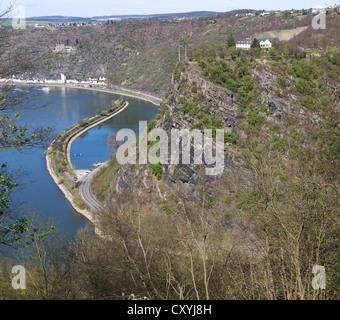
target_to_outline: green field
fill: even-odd
[[[26,23],[26,25],[38,24],[47,25],[53,22],[45,21],[37,21],[27,20]],[[6,20],[8,21],[4,21],[0,22],[0,27],[1,25],[6,26],[10,26],[12,25],[12,21],[10,20]]]

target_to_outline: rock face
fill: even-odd
[[[210,109],[204,116],[211,118],[219,119],[219,128],[237,134],[237,116],[238,108],[233,102],[234,98],[232,93],[203,79],[196,74],[188,64],[183,67],[180,79],[176,80],[173,77],[169,91],[169,99],[165,103],[165,114],[162,118],[158,120],[157,126],[168,131],[172,129],[192,129],[195,123],[200,120],[201,114],[197,117],[183,110],[181,102],[181,97],[185,97],[187,101],[195,101],[199,110],[209,105]],[[195,186],[204,183],[212,183],[217,177],[205,175],[205,165],[196,165],[192,164],[188,165],[182,164],[170,165],[163,168],[167,183],[171,188],[175,188],[180,185],[180,188],[188,192]],[[234,165],[233,157],[229,155],[225,155],[225,169],[222,175],[225,175],[230,167]],[[194,156],[194,149],[191,147],[191,160]],[[197,88],[197,91],[192,89],[193,87]],[[226,153],[228,146],[225,146]]]
[[[154,204],[161,199],[166,200],[170,194],[183,195],[193,201],[200,200],[202,196],[197,186],[212,187],[218,185],[219,178],[225,178],[237,171],[242,172],[239,182],[246,187],[252,186],[252,180],[248,173],[244,171],[242,158],[237,150],[237,146],[230,141],[224,144],[224,168],[223,173],[216,176],[208,176],[205,170],[207,165],[183,164],[168,164],[162,166],[162,178],[158,181],[149,165],[127,165],[121,166],[115,175],[109,189],[116,190],[115,196],[111,197],[109,190],[107,193],[106,204],[116,208],[127,202],[137,207],[148,205],[155,209],[160,206]],[[199,128],[200,122],[212,119],[215,126],[219,129],[224,129],[232,134],[236,140],[246,135],[239,127],[244,117],[239,115],[243,113],[238,103],[239,97],[221,86],[216,85],[202,78],[194,70],[195,65],[184,63],[179,68],[180,72],[173,76],[167,93],[152,127],[164,129],[170,135],[171,129],[188,129]],[[262,72],[254,69],[252,75],[258,87],[257,94],[262,107],[267,107],[271,112],[266,116],[271,123],[282,123],[282,119],[288,114],[301,114],[294,102],[294,96],[284,98],[284,91],[278,88],[278,76],[265,68]],[[190,147],[191,160],[194,156],[194,148]],[[234,187],[232,182],[227,187],[232,191]],[[294,84],[294,79],[286,80],[288,86],[290,81]],[[275,86],[275,91],[271,88]]]
[[[253,75],[258,81],[260,85],[259,88],[259,94],[260,100],[262,104],[267,106],[269,110],[273,113],[273,116],[279,120],[282,120],[283,116],[289,114],[295,114],[299,113],[296,104],[297,98],[291,95],[288,100],[288,98],[284,92],[288,90],[278,89],[274,92],[272,89],[272,87],[279,83],[280,77],[276,74],[271,71],[266,69],[259,71],[257,70],[253,70]],[[295,78],[291,76],[287,79],[285,79],[285,88],[288,89],[295,85]]]
[[[203,107],[204,105],[215,106],[211,111],[211,117],[220,117],[223,121],[223,128],[230,128],[235,129],[236,123],[236,118],[238,107],[233,104],[234,97],[233,94],[225,89],[211,83],[200,77],[187,65],[185,69],[186,73],[182,73],[181,76],[180,82],[183,87],[178,89],[177,88],[179,84],[172,78],[172,84],[169,93],[172,98],[170,102],[167,106],[169,111],[173,113],[174,109],[178,107],[179,103],[178,98],[184,94],[192,101],[197,96],[204,98],[199,107]],[[188,117],[187,120],[189,122],[188,127],[195,121],[192,117]],[[194,85],[197,89],[197,94],[190,91]]]

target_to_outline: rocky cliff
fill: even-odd
[[[241,188],[248,188],[253,186],[252,176],[246,164],[244,154],[245,143],[254,135],[258,135],[258,140],[264,143],[271,142],[274,136],[283,137],[287,134],[286,120],[292,117],[301,123],[312,116],[306,108],[301,107],[300,100],[295,88],[296,78],[289,75],[284,78],[284,89],[279,83],[281,76],[272,68],[266,59],[256,61],[250,68],[251,77],[255,85],[253,92],[254,98],[248,105],[242,104],[242,96],[238,93],[234,93],[222,86],[209,81],[203,76],[197,63],[187,62],[178,65],[171,80],[171,83],[156,118],[149,123],[149,130],[156,128],[163,128],[169,135],[172,129],[224,129],[228,133],[225,137],[225,167],[223,173],[217,176],[206,176],[205,171],[206,165],[169,164],[160,167],[161,173],[156,174],[154,166],[146,165],[128,165],[120,166],[114,163],[98,175],[93,191],[100,198],[111,208],[118,208],[125,204],[129,204],[137,208],[150,206],[154,209],[163,209],[168,198],[172,199],[176,194],[176,205],[181,203],[180,198],[189,199],[193,202],[203,200],[204,191],[208,190],[208,201],[219,193],[218,188],[222,188],[224,192],[234,192]],[[255,112],[255,120],[265,129],[261,136],[256,133],[257,126],[251,122],[253,118],[251,112]],[[108,177],[109,187],[104,191],[100,187],[100,181],[104,176]],[[194,156],[194,150],[192,146],[191,151],[192,160]],[[280,131],[280,135],[275,134]]]

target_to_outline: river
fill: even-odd
[[[88,222],[84,217],[75,212],[60,190],[55,184],[47,171],[44,150],[32,149],[21,152],[14,150],[6,150],[0,151],[0,163],[6,163],[11,171],[21,170],[25,174],[19,181],[21,189],[13,193],[12,198],[13,202],[19,205],[18,212],[29,212],[36,211],[47,219],[51,216],[56,223],[57,228],[69,238],[74,237],[81,228],[85,227]],[[43,126],[54,126],[56,134],[75,124],[78,120],[93,116],[99,110],[104,109],[107,103],[114,99],[119,99],[122,95],[73,88],[57,87],[23,87],[16,90],[27,90],[29,96],[34,96],[24,105],[33,108],[20,110],[20,121],[29,128]],[[76,168],[90,168],[92,163],[99,161],[106,162],[111,152],[107,143],[108,135],[123,128],[133,129],[137,134],[139,121],[148,121],[154,118],[159,108],[149,102],[137,98],[125,97],[129,104],[127,108],[115,117],[85,133],[74,141],[71,151],[71,161]],[[74,157],[75,154],[83,156]],[[45,106],[41,108],[34,107]]]

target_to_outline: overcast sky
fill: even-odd
[[[311,8],[319,5],[324,5],[324,0],[242,0],[154,0],[11,0],[0,0],[0,8],[13,1],[18,5],[22,5],[26,8],[26,17],[34,16],[57,15],[86,17],[106,15],[114,15],[168,13],[198,11],[216,11],[221,12],[230,11],[236,9],[264,9],[268,10],[273,9],[281,10],[294,8],[298,9],[305,8]],[[336,0],[331,0],[330,6],[338,1]]]

